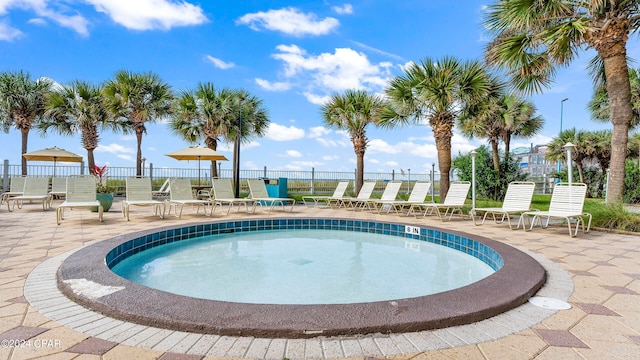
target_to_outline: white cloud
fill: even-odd
[[[323,165],[323,163],[315,161],[293,161],[288,164],[284,165],[284,169],[289,170],[293,170],[297,171],[304,170],[309,170],[313,167],[315,167]]]
[[[130,154],[137,153],[135,149],[131,147],[126,147],[119,144],[113,143],[112,144],[106,145],[100,145],[94,150],[97,152],[103,152],[116,154],[119,153],[132,153]]]
[[[341,6],[334,6],[333,5],[332,10],[338,14],[342,15],[347,14],[352,14],[353,12],[353,6],[350,4],[346,3]]]
[[[256,170],[260,169],[255,162],[251,161],[247,161],[242,164],[242,169],[247,170]]]
[[[289,90],[292,86],[292,84],[287,82],[270,82],[266,80],[259,78],[255,78],[255,80],[256,84],[260,86],[262,88],[269,91],[284,91]]]
[[[168,30],[174,27],[185,26],[198,25],[208,21],[201,8],[185,1],[176,2],[172,0],[138,0],[134,1],[126,0],[84,0],[95,7],[96,11],[107,14],[113,21],[129,29],[138,30],[148,30],[159,29]]]
[[[322,160],[325,161],[327,161],[338,160],[340,157],[336,155],[324,155],[326,156],[322,156]]]
[[[283,66],[282,76],[287,79],[288,83],[300,84],[301,92],[309,102],[319,105],[326,103],[329,99],[331,94],[349,89],[364,89],[370,91],[381,91],[386,86],[391,75],[392,64],[388,62],[383,62],[376,64],[371,63],[365,54],[349,48],[338,48],[332,53],[322,53],[318,55],[310,54],[303,49],[296,45],[281,45],[276,46],[276,51],[271,57],[282,62]]]
[[[313,127],[309,129],[309,132],[308,137],[311,138],[316,138],[327,135],[331,134],[331,130],[323,126],[316,126],[318,127]]]
[[[20,37],[24,34],[18,29],[11,27],[8,23],[4,21],[0,21],[0,41],[11,41]]]
[[[33,18],[28,20],[28,23],[31,24],[42,26],[47,25],[47,21],[45,19],[41,18]]]
[[[206,59],[212,63],[217,68],[225,70],[228,69],[235,67],[235,64],[232,62],[226,62],[218,58],[214,57],[210,55],[206,55]]]
[[[286,152],[286,156],[291,157],[302,157],[302,153],[296,150],[287,150]]]
[[[303,13],[298,8],[290,7],[277,10],[269,10],[265,12],[249,13],[239,18],[235,24],[247,25],[253,30],[258,31],[262,29],[277,31],[290,35],[299,37],[307,35],[323,35],[329,33],[339,25],[339,21],[336,18],[328,17],[319,21],[315,13]]]
[[[305,136],[305,130],[297,128],[293,126],[289,126],[289,127],[277,124],[278,123],[270,123],[265,136],[267,138],[276,141],[287,141],[300,139]]]
[[[68,5],[62,2],[58,2],[41,0],[2,0],[0,3],[0,15],[8,14],[10,9],[15,8],[23,10],[34,11],[38,17],[49,19],[61,26],[70,28],[83,36],[88,36],[89,33],[87,28],[88,22],[85,18],[76,11],[72,11]],[[7,36],[4,30],[2,24],[0,24],[0,40]],[[30,19],[29,23],[33,23]]]
[[[302,93],[306,99],[311,103],[317,105],[323,105],[330,101],[330,96],[328,95],[318,95],[307,92]]]
[[[399,165],[400,164],[395,161],[386,161],[382,164],[390,167],[395,167]]]

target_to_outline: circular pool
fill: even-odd
[[[113,271],[124,278],[148,287],[181,295],[212,300],[260,304],[339,304],[380,301],[423,296],[458,288],[483,279],[494,272],[490,266],[478,258],[453,248],[419,240],[373,233],[333,230],[299,229],[256,231],[205,236],[158,246],[130,256],[113,267]]]
[[[545,270],[531,257],[503,243],[446,229],[417,227],[399,223],[345,219],[296,218],[280,219],[270,218],[196,224],[177,228],[165,228],[141,232],[102,241],[79,250],[65,260],[58,271],[58,284],[63,293],[73,300],[91,309],[122,320],[153,326],[192,332],[263,337],[303,337],[416,331],[465,324],[488,318],[524,303],[544,284]],[[453,290],[442,291],[431,295],[416,294],[362,302],[329,304],[323,303],[291,304],[210,300],[158,290],[125,279],[110,271],[131,257],[162,246],[206,236],[224,236],[237,233],[257,234],[262,231],[285,231],[292,234],[302,230],[341,232],[345,234],[367,233],[383,235],[410,250],[426,245],[442,247],[476,258],[496,272],[486,277]],[[288,259],[304,267],[309,259],[299,256]],[[375,269],[376,263],[367,263],[367,268]],[[397,283],[403,282],[402,275],[396,275]]]

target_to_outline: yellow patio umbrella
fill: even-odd
[[[56,166],[57,162],[83,162],[83,157],[79,155],[60,148],[55,146],[51,148],[47,148],[23,154],[22,156],[29,161],[53,161],[54,167],[53,176],[57,175],[56,174]]]
[[[199,145],[195,146],[190,146],[186,148],[169,153],[165,154],[165,155],[173,158],[179,160],[198,160],[198,184],[200,184],[200,160],[204,160],[217,161],[219,160],[228,161],[226,157],[219,153],[207,147]]]

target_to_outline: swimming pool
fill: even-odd
[[[480,259],[449,247],[409,238],[364,232],[311,229],[291,230],[267,230],[205,236],[158,246],[138,253],[125,259],[112,268],[115,273],[131,281],[156,289],[187,296],[220,301],[266,304],[339,304],[390,300],[423,296],[458,288],[482,279],[495,271]]]
[[[445,229],[418,227],[401,223],[327,218],[270,218],[195,224],[176,228],[164,228],[136,233],[99,242],[79,250],[67,258],[58,270],[58,285],[64,294],[80,304],[113,317],[146,325],[192,332],[263,337],[303,337],[416,331],[470,323],[498,314],[524,303],[544,284],[545,271],[534,259],[512,247],[490,239]],[[454,290],[441,292],[433,295],[349,304],[258,304],[200,299],[157,290],[126,280],[109,270],[130,256],[158,246],[208,235],[270,230],[285,230],[294,231],[300,229],[333,230],[381,234],[448,247],[476,257],[494,269],[495,273],[481,280]]]

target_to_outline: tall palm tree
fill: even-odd
[[[142,135],[146,133],[146,122],[153,123],[171,114],[173,97],[170,85],[164,82],[155,73],[134,73],[122,70],[116,73],[114,78],[105,83],[103,89],[105,100],[105,106],[113,118],[124,121],[131,130],[136,134],[137,144],[136,171],[137,176],[142,175],[142,152],[141,148],[142,140]]]
[[[625,162],[629,129],[633,116],[626,49],[628,38],[640,28],[640,4],[636,1],[593,0],[589,1],[556,0],[548,1],[522,0],[499,0],[488,6],[485,27],[494,34],[494,39],[486,48],[486,58],[490,64],[506,68],[517,87],[530,93],[539,92],[550,84],[557,67],[566,66],[573,60],[580,49],[586,46],[595,49],[603,69],[604,79],[610,99],[610,118],[613,125],[612,140],[611,171],[608,201],[620,201],[624,190]]]
[[[380,97],[376,95],[367,93],[365,90],[358,90],[353,89],[345,91],[343,94],[335,94],[331,96],[330,100],[321,107],[321,111],[323,115],[324,123],[329,127],[348,131],[350,135],[356,157],[356,168],[355,191],[359,192],[364,180],[364,157],[368,143],[368,139],[366,135],[366,128],[369,124],[378,125],[381,112],[386,105],[384,100]]]
[[[7,133],[12,126],[21,132],[22,140],[22,147],[21,154],[26,154],[28,147],[28,136],[31,128],[41,120],[45,110],[45,103],[52,89],[53,83],[51,80],[43,78],[32,80],[29,73],[20,72],[4,72],[0,73],[0,120],[3,130]],[[21,156],[22,173],[23,177],[27,175],[27,163],[25,158]]]
[[[42,134],[46,134],[48,130],[53,130],[64,136],[72,136],[79,132],[83,148],[87,150],[88,169],[95,169],[94,150],[98,147],[99,139],[99,129],[108,128],[115,130],[129,130],[125,127],[118,127],[118,123],[114,121],[109,121],[109,115],[103,104],[102,88],[84,81],[77,80],[66,86],[60,87],[53,91],[46,104],[46,109],[42,120],[36,125]]]
[[[486,68],[478,61],[461,62],[451,56],[438,60],[426,58],[419,64],[414,63],[404,69],[404,74],[391,80],[386,93],[392,104],[383,114],[383,125],[390,124],[407,124],[411,122],[420,124],[426,119],[434,133],[437,152],[439,169],[441,174],[440,185],[441,200],[445,198],[449,188],[449,172],[451,168],[451,142],[455,120],[465,111],[465,107],[472,103],[477,103],[478,99],[488,94],[491,88],[491,80]]]
[[[217,91],[212,83],[199,83],[195,90],[182,91],[176,101],[174,115],[169,124],[173,132],[189,142],[194,143],[202,141],[212,150],[217,150],[220,137],[230,133],[234,125],[232,122],[235,117],[233,113],[238,111],[238,104],[234,92],[228,89]],[[218,177],[215,161],[212,161],[212,177]]]
[[[239,171],[240,161],[240,144],[250,142],[253,138],[264,136],[270,123],[267,109],[263,105],[262,101],[241,88],[236,90],[229,90],[230,95],[234,104],[232,107],[237,110],[229,112],[231,126],[228,133],[223,136],[225,140],[234,144],[234,154],[233,169],[235,189],[236,196],[239,196],[240,186]]]

